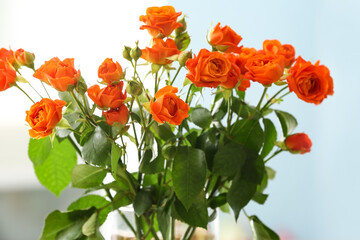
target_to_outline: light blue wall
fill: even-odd
[[[267,191],[270,195],[265,205],[252,204],[247,208],[248,213],[258,215],[265,223],[278,230],[291,232],[295,239],[359,239],[358,227],[360,226],[359,189],[360,183],[359,130],[360,111],[359,76],[360,1],[350,0],[339,1],[331,0],[316,1],[312,0],[293,1],[287,0],[259,1],[197,1],[184,0],[169,2],[188,16],[188,27],[192,40],[191,46],[196,54],[200,48],[207,47],[205,35],[210,26],[220,22],[231,27],[243,37],[242,44],[249,47],[261,48],[263,39],[278,39],[284,43],[289,43],[296,47],[297,55],[302,55],[304,59],[314,61],[319,60],[329,68],[334,81],[335,93],[318,106],[300,101],[294,94],[289,96],[279,108],[289,111],[297,117],[299,123],[297,131],[308,133],[314,143],[311,153],[300,156],[284,153],[270,162],[270,166],[277,170],[276,179],[271,182]],[[259,99],[262,90],[253,84],[248,95],[253,103]]]

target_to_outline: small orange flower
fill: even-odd
[[[127,95],[126,91],[123,92],[123,85],[124,85],[123,81],[118,82],[120,83],[114,84],[110,84],[108,85],[104,88],[100,89],[99,85],[94,85],[90,87],[87,91],[88,95],[94,102],[98,107],[103,109],[106,108],[117,108],[121,106],[126,99]]]
[[[308,136],[307,134],[303,133],[296,133],[298,134],[294,134],[287,137],[285,141],[285,144],[288,150],[293,153],[298,153],[303,154],[309,152],[310,152],[312,144],[311,140]]]
[[[50,85],[59,91],[67,91],[69,85],[75,86],[80,76],[80,71],[74,68],[74,59],[70,58],[64,59],[62,62],[59,58],[55,57],[47,61],[38,69],[36,71],[33,75],[34,77],[39,79]]]
[[[161,65],[173,63],[173,60],[166,59],[181,52],[181,51],[178,50],[174,40],[168,38],[165,42],[161,39],[154,38],[152,48],[148,48],[142,49],[142,53],[141,58],[149,62]]]
[[[289,71],[289,76],[287,80],[290,91],[294,92],[299,98],[306,102],[310,103],[319,104],[329,95],[333,95],[334,92],[333,87],[333,80],[327,67],[323,65],[322,66],[318,60],[314,65],[310,62],[303,59],[299,56],[296,61],[294,65]]]
[[[173,6],[163,6],[161,7],[149,7],[146,11],[146,15],[142,15],[139,19],[146,24],[140,27],[141,31],[146,29],[154,38],[161,38],[169,36],[175,29],[182,26],[182,24],[177,22],[177,18],[183,13],[179,12],[176,12]]]
[[[118,62],[115,62],[115,64],[111,58],[106,58],[102,64],[100,66],[98,70],[98,77],[102,79],[105,82],[109,84],[115,81],[119,81],[122,77],[123,72],[122,68]]]
[[[0,59],[0,91],[3,91],[11,87],[11,85],[15,83],[16,81],[16,72],[14,68],[7,62]]]
[[[280,41],[276,40],[265,40],[263,43],[263,49],[265,52],[265,54],[269,54],[280,55],[284,56],[284,66],[288,68],[289,66],[290,68],[292,64],[295,60],[295,49],[292,45],[288,44],[281,44]]]
[[[34,63],[35,55],[32,53],[22,50],[24,49],[19,49],[17,50],[16,50],[14,55],[17,63],[21,66],[26,66],[32,68],[34,67]]]
[[[241,79],[241,82],[237,89],[240,91],[245,91],[249,86],[250,88],[250,81],[247,79],[243,78],[239,65],[239,54],[231,53],[227,54],[225,54],[226,58],[231,62],[232,66],[231,70],[229,72],[227,77],[227,81],[224,82],[220,84],[222,87],[227,88],[234,88],[238,83]]]
[[[32,129],[29,130],[30,137],[38,139],[43,138],[51,134],[53,130],[62,117],[62,108],[66,105],[66,101],[58,100],[53,101],[53,100],[47,98],[43,98],[40,102],[38,102],[31,106],[30,110],[26,112],[26,120]]]
[[[190,108],[188,104],[187,104],[177,96],[174,94],[178,92],[178,88],[168,85],[158,91],[155,95],[156,100],[154,103],[154,99],[151,99],[150,106],[151,111],[150,114],[152,114],[153,118],[156,122],[161,123],[167,122],[174,125],[180,125],[183,120],[188,117],[188,112]]]
[[[209,38],[210,44],[218,50],[224,52],[230,53],[231,52],[240,52],[242,46],[238,47],[238,45],[242,39],[242,37],[236,33],[233,29],[226,25],[222,28],[219,22],[212,30],[210,33]]]
[[[187,67],[189,71],[186,76],[189,79],[198,87],[212,87],[212,88],[216,87],[220,84],[227,81],[228,74],[231,69],[232,65],[230,61],[225,57],[223,53],[219,52],[211,52],[205,49],[201,49],[198,55],[192,59],[188,59],[186,63],[186,67]]]
[[[102,113],[104,116],[106,120],[109,125],[112,125],[117,122],[125,126],[128,121],[129,115],[129,111],[127,107],[123,104],[118,108],[114,109],[111,109],[107,111],[103,111]]]
[[[253,56],[248,59],[244,67],[249,71],[245,73],[245,78],[258,82],[264,85],[272,84],[280,79],[284,72],[284,56],[269,55],[265,55],[260,53]]]

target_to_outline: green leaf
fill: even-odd
[[[164,207],[159,208],[157,214],[157,219],[159,227],[159,229],[162,235],[164,240],[169,240],[170,227],[171,219],[171,208],[173,204],[174,200],[169,200]]]
[[[209,131],[202,133],[196,140],[196,142],[195,147],[204,151],[205,153],[206,160],[207,166],[210,171],[212,171],[213,167],[214,158],[215,154],[217,151],[218,150],[217,147],[218,144],[216,140],[213,141],[211,131]]]
[[[261,222],[259,218],[256,216],[250,216],[249,219],[251,228],[253,235],[254,240],[280,240],[280,237],[272,230]]]
[[[274,125],[271,120],[267,119],[264,118],[263,121],[265,130],[264,133],[264,143],[263,148],[261,152],[261,156],[264,158],[270,153],[274,146],[274,144],[277,139],[277,134],[276,129]]]
[[[253,200],[256,202],[260,204],[264,204],[268,197],[268,194],[266,194],[259,192],[255,192],[255,193],[252,199]]]
[[[90,237],[95,235],[97,230],[97,227],[98,213],[96,210],[85,223],[82,227],[82,233],[85,235]]]
[[[235,97],[232,98],[232,103],[231,107],[234,113],[238,114],[241,118],[246,119],[250,119],[257,120],[261,118],[262,116],[262,114],[255,108],[257,107],[251,106],[249,105],[242,100],[239,99]]]
[[[176,36],[175,40],[176,44],[178,40],[180,42],[182,43],[178,45],[179,50],[181,51],[185,51],[189,45],[191,40],[189,34],[186,32],[181,33],[180,35]]]
[[[87,195],[82,197],[70,204],[67,210],[69,211],[74,210],[84,210],[91,209],[93,206],[97,209],[103,208],[105,206],[110,203],[110,202],[105,199],[105,198],[98,195]],[[100,211],[98,216],[99,226],[101,226],[105,221],[107,217],[107,216],[112,209],[110,204],[109,206],[105,208]]]
[[[83,225],[86,221],[86,218],[80,218],[76,220],[71,224],[71,225],[57,234],[56,235],[56,240],[64,240],[77,239],[82,237],[85,235],[83,235],[81,230]]]
[[[170,126],[166,123],[162,124],[163,125],[158,125],[158,123],[154,122],[156,123],[152,124],[152,128],[154,131],[158,136],[159,137],[165,141],[166,141],[174,137],[176,137],[175,136]]]
[[[242,120],[235,122],[232,126],[230,132],[230,134],[234,141],[235,141],[242,144],[250,149],[255,150],[253,151],[259,152],[263,144],[264,140],[264,133],[258,121],[250,119],[242,119]]]
[[[165,161],[164,157],[160,154],[153,160],[153,151],[151,150],[146,150],[143,155],[142,158],[141,163],[139,168],[141,172],[148,174],[154,174],[163,171],[164,167],[164,161]]]
[[[269,179],[271,179],[271,180],[275,178],[276,172],[275,170],[267,166],[266,165],[265,169]]]
[[[103,169],[98,167],[95,167],[90,165],[82,164],[83,165],[78,165],[74,167],[72,172],[71,177],[72,186],[76,188],[89,188],[99,186],[102,182],[105,177],[107,172]]]
[[[227,196],[228,202],[230,206],[234,212],[236,221],[238,219],[241,209],[246,206],[256,192],[257,184],[243,178],[241,172],[238,172],[238,173],[233,180]]]
[[[213,172],[218,175],[223,176],[234,177],[237,171],[242,168],[243,165],[246,159],[246,154],[244,150],[242,145],[232,142],[231,142],[227,144],[219,148],[219,149],[215,155],[214,160]]]
[[[207,109],[200,107],[194,109],[193,110],[190,114],[190,120],[195,124],[200,127],[204,129],[209,127],[212,121],[212,117],[210,111]]]
[[[36,139],[30,138],[28,150],[28,155],[30,159],[34,165],[35,166],[41,165],[47,158],[49,155],[51,151],[52,146],[51,141],[49,136],[41,139]]]
[[[65,229],[73,224],[73,222],[69,217],[68,213],[63,213],[58,210],[56,210],[49,214],[45,220],[45,224],[44,227],[40,240],[50,240],[55,239],[56,234],[61,231]]]
[[[180,201],[182,202],[186,209],[189,209],[193,202],[195,197],[198,195],[203,188],[206,180],[206,161],[204,151],[190,147],[178,147],[174,160],[173,165],[172,175],[175,192]]]
[[[146,191],[142,189],[143,190],[138,191],[135,197],[133,205],[136,215],[139,216],[143,215],[152,205],[152,195],[150,191]]]
[[[43,185],[51,192],[57,196],[67,187],[70,182],[71,178],[71,172],[73,168],[76,164],[77,160],[76,152],[71,143],[66,139],[64,141],[60,142],[55,138],[53,143],[53,147],[50,152],[48,156],[45,160],[41,165],[34,166],[35,172],[37,177],[42,185]]]
[[[111,147],[111,143],[107,137],[106,133],[104,132],[100,126],[97,126],[94,132],[89,139],[84,145],[82,149],[82,155],[84,160],[89,163],[100,166],[105,166],[110,160]]]
[[[114,142],[112,143],[111,152],[111,172],[115,180],[116,178],[117,180],[117,169],[119,164],[119,160],[121,156],[122,152],[121,148]]]
[[[289,134],[293,132],[297,125],[297,121],[295,117],[294,117],[290,114],[289,113],[278,110],[275,110],[275,112],[281,124],[281,125],[283,132],[284,137],[288,136]]]
[[[222,206],[227,203],[227,195],[226,193],[222,193],[217,196],[210,199],[209,203],[209,207],[212,207],[210,208],[215,209]]]
[[[122,192],[118,192],[114,197],[113,205],[113,209],[119,209],[121,207],[126,206],[132,203],[133,203],[133,198],[131,198],[130,199],[129,194]]]
[[[177,199],[175,201],[175,208],[177,213],[180,218],[179,220],[184,222],[192,226],[199,227],[206,229],[207,229],[208,219],[209,221],[207,207],[205,196],[205,194],[202,190],[194,199],[192,206],[187,210],[183,204]]]

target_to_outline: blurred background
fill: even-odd
[[[277,173],[275,180],[271,181],[266,192],[270,194],[265,205],[250,203],[246,209],[248,214],[256,214],[267,225],[278,232],[283,240],[342,239],[360,239],[358,231],[360,211],[358,202],[360,197],[360,159],[358,155],[360,106],[358,65],[360,29],[360,2],[355,0],[317,0],[287,1],[283,0],[223,1],[199,1],[181,0],[167,1],[137,0],[131,1],[109,0],[98,1],[86,0],[0,0],[0,47],[22,48],[36,54],[36,68],[54,56],[61,58],[75,58],[75,66],[81,69],[82,75],[90,85],[97,81],[97,68],[107,56],[127,67],[127,62],[121,58],[123,45],[134,45],[134,40],[139,40],[142,48],[150,42],[147,32],[138,30],[141,24],[137,18],[150,6],[170,4],[187,15],[188,31],[192,38],[190,47],[195,54],[202,48],[207,47],[206,34],[217,22],[228,25],[243,37],[242,44],[247,47],[261,48],[264,39],[276,39],[294,45],[298,55],[313,62],[319,60],[329,68],[334,81],[335,96],[330,96],[319,106],[302,102],[292,93],[277,108],[291,112],[298,120],[297,132],[306,132],[313,141],[312,152],[302,156],[283,153],[268,163]],[[44,220],[48,213],[56,209],[63,210],[83,192],[67,188],[58,199],[39,184],[27,155],[28,133],[25,124],[25,111],[31,107],[31,102],[14,87],[0,93],[0,240],[38,239],[41,233]],[[231,214],[220,214],[220,240],[252,239],[247,220],[242,215],[236,225]],[[247,92],[247,100],[256,104],[263,89],[255,83]],[[103,229],[105,237],[109,238],[112,228],[110,215],[108,223]],[[30,80],[32,72],[24,70],[24,76]],[[177,81],[181,85],[179,80],[185,76],[185,70]]]

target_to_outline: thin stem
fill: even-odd
[[[264,160],[264,163],[266,163],[271,159],[277,155],[284,150],[280,149],[276,151],[276,153],[275,151],[273,155],[268,158],[269,159]]]
[[[188,238],[190,240],[195,232],[196,228],[197,227],[193,227]]]
[[[13,86],[15,86],[22,92],[31,100],[33,104],[35,103],[27,93],[21,88],[16,84]]]
[[[70,135],[67,137],[71,144],[72,144],[76,151],[80,156],[81,158],[82,154],[76,143],[74,142]]]
[[[175,219],[173,218],[171,218],[171,240],[175,240]]]
[[[156,72],[155,75],[155,89],[153,90],[155,90],[154,94],[156,94],[158,90],[159,81],[158,80],[158,72]]]
[[[190,106],[189,102],[189,98],[192,86],[192,85],[193,84],[189,85],[189,87],[186,97],[185,102],[189,104]]]
[[[41,97],[39,98],[43,98],[39,92],[29,83],[31,82],[28,82],[29,86]]]
[[[40,81],[48,97],[51,98],[43,82],[44,81]]]
[[[180,66],[177,71],[172,81],[171,80],[171,84],[172,86],[174,82],[180,71],[182,67],[183,66]]]
[[[281,99],[292,92],[288,91],[288,92],[279,97],[279,99]],[[271,107],[274,103],[270,103],[267,107],[267,108],[263,110],[265,110]]]
[[[182,240],[186,240],[187,238],[187,236],[190,232],[192,227],[190,226],[188,226],[184,234],[181,239]]]
[[[260,109],[261,104],[265,96],[268,89],[268,87],[265,87],[263,91],[262,95],[259,101],[257,107],[256,105],[256,109]]]
[[[277,96],[283,91],[287,88],[289,87],[287,86],[284,87],[278,91],[275,95],[268,100],[265,105],[261,108],[260,112],[263,112],[275,97]]]

